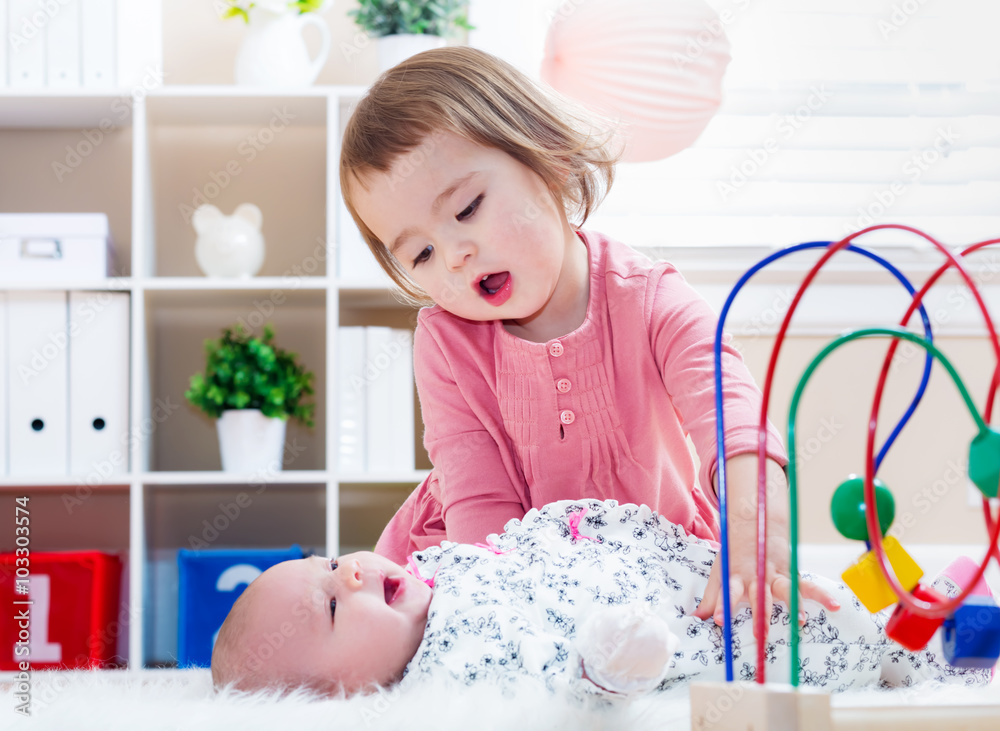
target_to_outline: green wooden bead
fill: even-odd
[[[988,427],[974,438],[970,445],[968,474],[969,478],[987,498],[994,498],[998,497],[998,482],[1000,482],[1000,432]]]
[[[831,513],[834,524],[838,531],[848,539],[870,541],[866,521],[866,509],[864,497],[864,478],[853,475],[838,486],[831,501]],[[874,483],[880,528],[883,536],[892,524],[895,511],[894,500],[889,490],[880,479],[875,478]]]

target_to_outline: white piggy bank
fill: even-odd
[[[198,236],[195,247],[196,260],[204,273],[209,277],[248,278],[256,274],[262,266],[265,251],[264,240],[261,233],[262,213],[255,204],[245,203],[237,207],[231,216],[224,215],[217,207],[207,204],[200,206],[193,214],[192,223]]]

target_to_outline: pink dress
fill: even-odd
[[[507,333],[500,321],[475,322],[459,318],[437,306],[420,310],[414,344],[414,371],[425,425],[424,442],[434,468],[387,525],[374,551],[403,565],[409,554],[445,540],[474,544],[502,530],[507,521],[556,500],[589,498],[647,505],[697,537],[716,541],[720,531],[713,483],[717,464],[712,348],[718,317],[669,262],[653,263],[641,253],[596,232],[578,231],[589,252],[590,292],[586,319],[575,331],[545,343],[532,343]],[[739,354],[725,338],[723,356],[727,456],[755,451],[761,395]],[[768,456],[783,465],[787,463],[780,436],[769,423]],[[702,466],[697,469],[686,438],[689,434]]]

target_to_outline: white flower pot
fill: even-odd
[[[426,50],[443,47],[445,43],[445,38],[439,36],[423,34],[396,34],[378,38],[376,47],[380,73],[386,71],[411,56]]]
[[[261,471],[281,471],[286,427],[286,420],[266,417],[259,410],[245,409],[243,410],[225,410],[217,422],[223,471],[245,473]]]

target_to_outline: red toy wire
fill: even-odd
[[[767,434],[766,422],[771,389],[777,360],[791,319],[805,291],[820,269],[838,250],[845,247],[855,238],[866,232],[895,226],[882,224],[866,228],[853,234],[830,246],[805,276],[791,302],[779,328],[771,354],[762,392],[761,416],[758,426],[758,497],[757,546],[757,576],[756,609],[754,613],[754,633],[757,640],[757,664],[756,681],[760,684],[765,683],[766,643],[767,623],[769,616],[765,617],[763,610],[766,599],[766,447]]]
[[[995,369],[987,396],[983,414],[984,421],[990,423],[996,392],[1000,382],[1000,362],[999,360]],[[991,245],[1000,244],[1000,237],[983,241],[970,245],[959,254],[963,259],[969,254]],[[1000,520],[1000,510],[997,519],[993,518],[988,498],[983,496],[983,510],[988,534],[992,534],[994,530],[994,520]],[[923,289],[928,291],[947,270],[951,265],[951,261],[945,261],[929,278],[925,284]],[[989,547],[987,557],[992,556],[1000,565],[1000,551],[995,543]],[[901,326],[905,327],[916,308],[913,308],[903,319]],[[891,361],[891,355],[886,358],[883,367],[883,372],[887,371]],[[919,308],[919,299],[915,307]]]
[[[873,551],[890,586],[904,607],[920,616],[937,618],[947,616],[962,604],[985,573],[991,558],[998,556],[998,538],[1000,534],[1000,511],[996,520],[992,517],[988,499],[983,498],[984,512],[990,537],[987,553],[972,580],[956,597],[938,602],[927,602],[914,598],[911,593],[902,587],[887,561],[881,540],[871,542]],[[949,267],[954,266],[972,291],[983,313],[998,362],[991,383],[984,415],[984,422],[989,423],[996,387],[1000,373],[1000,346],[994,326],[976,285],[956,257],[944,247],[928,236],[924,236],[945,253],[949,260],[934,273],[914,296],[902,322],[904,327],[929,289]],[[880,535],[873,481],[874,475],[874,444],[878,413],[892,358],[900,341],[893,339],[888,350],[877,385],[869,424],[866,448],[866,466],[865,489],[866,513],[869,535]],[[961,256],[993,243],[1000,243],[1000,238],[973,244],[962,252]]]

